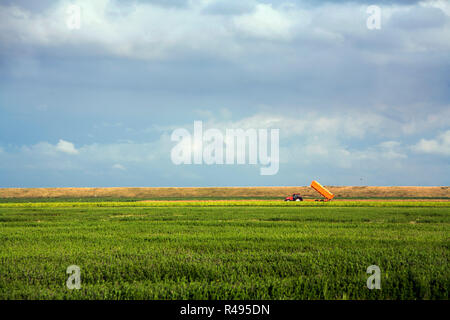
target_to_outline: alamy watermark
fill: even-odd
[[[377,30],[381,29],[381,9],[379,6],[375,5],[371,5],[367,7],[366,12],[369,16],[366,21],[366,25],[369,30]]]
[[[70,275],[66,282],[66,284],[67,288],[71,290],[74,289],[81,289],[81,271],[79,266],[75,265],[72,265],[67,268],[66,273]]]
[[[381,289],[381,272],[380,268],[376,265],[372,265],[368,267],[366,272],[369,274],[371,274],[367,280],[367,288],[371,290],[376,289]]]
[[[67,6],[66,11],[67,16],[66,23],[67,28],[71,30],[77,30],[81,28],[81,7],[78,5],[72,4]],[[371,5],[367,7],[366,12],[369,16],[366,21],[366,25],[369,30],[377,30],[381,29],[381,8],[376,5]]]
[[[66,13],[67,13],[66,26],[71,30],[80,29],[81,27],[81,7],[77,5],[72,5],[67,6]]]
[[[171,138],[172,141],[179,142],[171,149],[171,160],[176,165],[185,164],[210,165],[215,164],[220,165],[249,164],[254,165],[259,164],[264,166],[260,168],[260,175],[274,175],[278,173],[279,167],[279,129],[226,129],[224,134],[221,130],[213,128],[203,131],[203,125],[202,121],[194,121],[194,129],[192,135],[186,128],[179,128],[173,131]]]

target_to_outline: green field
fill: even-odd
[[[9,201],[0,205],[0,299],[448,299],[450,284],[449,268],[450,202],[395,202],[347,201],[323,203],[310,202],[290,203],[279,201],[214,201],[180,202],[159,201],[149,202],[69,202],[17,203]],[[81,269],[81,290],[69,290],[65,283],[68,277],[65,269],[70,265],[78,265]],[[381,270],[381,290],[369,290],[366,286],[368,275],[365,270],[371,265],[378,265]]]

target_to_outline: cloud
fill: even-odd
[[[212,1],[208,1],[202,11],[208,14],[225,15],[238,15],[252,13],[255,9],[256,1],[250,0],[214,0]]]
[[[295,114],[291,116],[284,114],[274,116],[272,112],[261,112],[254,115],[237,120],[224,120],[209,113],[203,124],[203,130],[214,128],[223,132],[227,129],[280,129],[280,162],[286,165],[296,163],[300,163],[308,166],[317,163],[333,168],[349,168],[362,161],[374,164],[400,161],[408,158],[407,151],[401,142],[393,140],[378,141],[383,138],[392,135],[392,130],[397,128],[397,134],[393,133],[393,137],[400,133],[402,129],[398,122],[371,112],[355,114],[330,114],[326,116],[312,111],[301,115]],[[178,127],[193,132],[192,123]],[[173,128],[158,128],[163,131]]]
[[[255,46],[254,40],[264,43],[273,50],[272,41],[290,42],[301,47],[320,46],[334,47],[338,44],[372,46],[372,50],[382,53],[386,51],[386,41],[404,50],[415,48],[428,51],[436,44],[448,49],[449,25],[445,23],[448,6],[442,2],[425,2],[410,8],[395,4],[382,7],[386,25],[380,38],[374,40],[374,36],[365,26],[367,4],[358,4],[353,2],[335,3],[329,2],[315,6],[308,6],[301,2],[271,4],[254,1],[202,1],[176,2],[174,6],[161,6],[162,1],[144,2],[139,1],[130,4],[109,0],[80,0],[76,3],[82,8],[82,26],[80,30],[71,30],[66,27],[68,1],[59,1],[54,5],[37,12],[25,7],[2,5],[0,12],[0,39],[4,46],[32,46],[53,50],[57,48],[69,54],[104,55],[142,59],[168,59],[200,53],[233,60],[236,55],[241,56],[253,51],[268,50],[265,46]],[[412,35],[408,32],[412,27],[426,31]],[[284,48],[275,48],[282,53]]]
[[[111,167],[114,169],[122,170],[126,170],[126,169],[123,165],[119,164],[115,163],[117,164],[115,164]]]
[[[432,181],[431,175],[416,179],[418,169],[433,167],[435,180],[448,182],[448,166],[441,157],[447,153],[446,140],[438,134],[447,131],[450,118],[448,79],[450,63],[450,1],[379,1],[382,11],[382,29],[375,31],[366,29],[367,7],[372,1],[292,1],[286,2],[239,0],[139,0],[126,2],[114,0],[76,0],[82,10],[81,30],[69,30],[66,26],[68,0],[35,2],[6,0],[0,7],[0,138],[1,176],[5,184],[23,183],[21,172],[29,169],[27,177],[55,173],[52,183],[95,184],[144,184],[150,181],[156,185],[223,184],[281,184],[298,183],[297,177],[321,174],[336,178],[339,183],[351,183],[355,171],[362,175],[368,172],[381,183],[396,181],[395,168],[409,181]],[[271,180],[257,180],[258,170],[250,167],[194,167],[174,166],[170,160],[170,133],[179,126],[192,130],[193,120],[203,120],[204,128],[280,128],[280,173]],[[63,132],[66,140],[54,141]]]
[[[16,169],[44,172],[48,175],[56,175],[55,181],[61,181],[64,176],[64,184],[75,185],[74,181],[87,181],[82,185],[147,185],[151,182],[154,186],[161,185],[241,185],[258,184],[259,173],[250,166],[226,166],[197,166],[191,165],[175,166],[170,159],[170,152],[176,143],[170,140],[170,132],[161,127],[160,138],[152,142],[138,143],[133,141],[101,144],[95,143],[82,145],[77,149],[78,153],[77,157],[70,157],[60,150],[61,143],[54,145],[44,142],[11,150],[0,152],[1,169],[12,172]],[[349,135],[341,130],[349,124],[345,116],[334,115],[328,123],[318,119],[315,123],[312,117],[307,119],[313,123],[303,122],[303,129],[280,137],[280,173],[274,177],[277,185],[293,184],[295,178],[308,180],[311,176],[319,178],[323,176],[332,181],[340,174],[347,172],[347,176],[341,176],[338,183],[345,184],[359,183],[359,175],[369,177],[381,184],[397,184],[392,175],[394,169],[401,173],[409,166],[413,165],[408,153],[414,151],[399,140],[379,140],[381,136],[371,142],[366,139],[362,145],[354,142],[360,140],[358,135]],[[244,124],[243,129],[248,128],[253,124],[257,128],[274,128],[278,125],[283,125],[282,130],[287,131],[290,126],[295,126],[295,121],[286,116],[278,117],[274,123],[269,121],[270,115],[257,114],[253,117],[221,122],[216,119],[204,126],[204,130],[211,127],[211,122],[217,125],[216,129],[236,128]],[[381,132],[385,127],[381,126],[360,128],[362,134]],[[439,146],[448,145],[450,135],[450,130],[439,137]],[[192,132],[192,123],[181,126]],[[325,125],[317,131],[313,128],[319,123]],[[428,183],[432,183],[429,177],[424,177]],[[114,169],[116,173],[112,175],[109,170]],[[34,182],[41,187],[43,182]],[[121,175],[126,171],[126,177]]]
[[[57,150],[65,153],[74,155],[79,153],[79,151],[75,149],[75,147],[73,143],[60,139],[56,147]]]
[[[408,157],[406,152],[399,142],[390,141],[361,146],[359,147],[352,145],[345,144],[341,141],[334,139],[329,140],[325,139],[307,139],[299,138],[296,143],[292,143],[284,146],[284,150],[280,153],[286,157],[282,159],[284,164],[297,164],[301,167],[318,167],[327,168],[332,171],[339,169],[359,169],[363,164],[365,172],[379,168],[396,166],[401,168],[403,163]]]
[[[383,142],[378,145],[380,152],[381,156],[388,160],[403,159],[407,158],[407,155],[403,152],[405,151],[400,151],[401,147],[401,142],[395,141],[386,141],[384,142]]]
[[[309,108],[309,111],[302,112],[284,113],[275,109],[256,113],[254,115],[237,120],[224,120],[220,118],[215,118],[209,113],[204,126],[209,127],[222,129],[229,128],[240,128],[244,129],[253,128],[273,128],[280,129],[282,137],[288,139],[301,136],[310,138],[328,140],[353,139],[360,140],[371,134],[376,134],[383,136],[396,129],[399,130],[399,122],[381,114],[369,111],[364,113],[360,112],[353,112],[349,111],[340,113],[330,112],[326,115],[320,112],[314,111],[314,108]]]
[[[449,1],[445,0],[430,0],[426,1],[422,1],[421,4],[422,6],[427,7],[439,8],[441,10],[448,16],[450,16],[450,5]]]
[[[443,133],[439,135],[434,139],[421,139],[416,145],[412,146],[412,150],[418,153],[433,154],[446,156],[450,156],[450,130],[448,130]]]
[[[101,144],[96,143],[81,145],[77,150],[72,143],[62,140],[55,145],[43,141],[33,145],[26,145],[19,147],[9,148],[0,153],[0,167],[9,172],[14,172],[18,167],[27,170],[33,170],[51,172],[60,176],[70,177],[67,183],[82,177],[89,179],[96,176],[109,175],[108,169],[115,169],[117,173],[121,171],[134,172],[134,178],[139,177],[139,172],[146,172],[163,168],[170,166],[170,139],[163,133],[158,140],[146,143],[128,142],[107,143]],[[91,183],[96,181],[91,179]]]
[[[444,11],[438,8],[429,6],[417,6],[415,7],[410,7],[405,10],[394,13],[390,18],[390,26],[396,27],[402,29],[412,30],[419,29],[436,29],[445,26],[446,22],[448,18]]]
[[[45,142],[40,142],[36,144],[23,146],[3,152],[12,157],[27,159],[34,162],[38,165],[43,162],[50,166],[54,163],[70,163],[70,167],[76,166],[79,168],[101,166],[107,166],[119,169],[125,168],[124,163],[132,166],[141,165],[145,165],[165,157],[169,159],[170,142],[164,133],[157,141],[145,143],[129,142],[106,143],[102,144],[96,143],[82,145],[77,150],[72,142],[61,140],[55,145]],[[77,157],[67,157],[67,155],[77,155]],[[62,164],[59,168],[64,168]]]
[[[238,16],[233,19],[234,26],[239,34],[244,36],[270,40],[289,40],[292,36],[292,29],[295,24],[295,16],[291,16],[285,11],[278,9],[274,9],[271,4],[257,4],[254,12]]]

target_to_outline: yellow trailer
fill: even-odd
[[[333,194],[319,183],[318,182],[314,180],[313,182],[312,180],[311,187],[314,189],[324,197],[326,198],[326,201],[328,201],[334,198],[334,194]]]

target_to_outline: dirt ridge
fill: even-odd
[[[290,186],[286,187],[121,187],[99,188],[0,188],[0,198],[66,198],[101,197],[124,198],[163,198],[172,197],[176,198],[209,197],[213,198],[228,197],[283,197],[295,193],[299,193],[306,197],[318,197],[318,193],[311,188],[304,186]],[[395,186],[389,187],[367,186],[325,186],[338,198],[450,198],[450,188],[447,186],[434,186],[430,187],[412,186]]]

